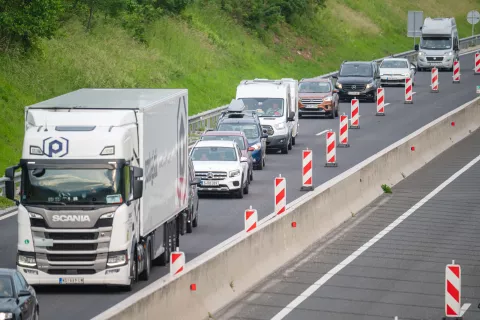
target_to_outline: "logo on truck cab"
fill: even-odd
[[[53,219],[54,222],[89,222],[91,221],[89,216],[87,215],[53,215],[52,219]]]

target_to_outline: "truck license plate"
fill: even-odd
[[[70,277],[68,278],[59,278],[59,284],[84,284],[84,278],[74,277],[70,278]]]
[[[350,92],[347,94],[352,95],[358,95],[356,96],[360,95],[360,92]]]
[[[205,186],[217,186],[219,185],[219,181],[206,180],[202,180],[202,185]]]

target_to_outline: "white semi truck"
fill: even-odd
[[[5,176],[12,180],[6,183],[6,194],[9,199],[15,199],[14,173],[21,168],[21,185],[18,206],[18,243],[17,268],[32,285],[58,285],[71,284],[118,285],[130,290],[137,279],[148,280],[153,261],[165,266],[169,261],[170,253],[179,246],[179,235],[189,198],[189,184],[199,184],[198,180],[188,181],[188,93],[186,89],[81,89],[25,108],[25,133],[21,160],[18,165],[6,169]]]

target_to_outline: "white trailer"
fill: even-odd
[[[13,177],[17,168],[22,171],[20,200],[18,202],[18,269],[32,285],[94,284],[119,285],[130,290],[137,279],[148,280],[153,260],[162,265],[168,264],[172,250],[179,246],[179,234],[189,199],[189,185],[188,174],[188,91],[184,89],[81,89],[25,108],[25,133],[22,156],[18,165],[8,168],[4,175],[12,180],[6,183],[7,198],[14,199]]]

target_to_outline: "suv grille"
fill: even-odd
[[[323,103],[323,99],[322,98],[318,98],[316,99],[301,99],[301,103],[305,105],[310,104],[321,104]]]
[[[263,129],[267,130],[267,134],[269,135],[273,135],[274,133],[273,127],[269,125],[262,125],[262,129]]]
[[[219,172],[211,171],[213,172],[203,171],[197,171],[196,173],[195,171],[195,176],[198,178],[206,180],[206,179],[211,180],[223,180],[227,177],[227,173],[225,172]],[[211,173],[211,177],[207,176],[210,174],[208,173]]]
[[[365,84],[342,84],[343,89],[347,91],[361,91],[365,90],[366,86]]]
[[[437,61],[439,62],[444,60],[444,58],[442,57],[427,57],[427,61]]]

